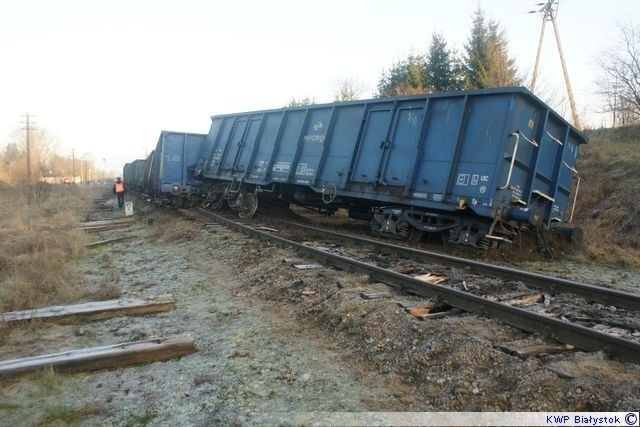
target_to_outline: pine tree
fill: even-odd
[[[457,89],[456,79],[454,65],[454,54],[447,48],[447,44],[443,36],[438,33],[433,33],[432,38],[423,73],[425,85],[432,91],[445,91]]]
[[[424,81],[423,70],[425,67],[424,56],[411,54],[405,60],[396,62],[388,72],[384,70],[378,84],[378,90],[379,96],[398,96],[422,93],[427,92],[426,86]]]
[[[508,50],[508,43],[504,31],[500,29],[499,24],[492,20],[486,21],[484,13],[479,7],[474,16],[470,36],[465,47],[466,54],[464,58],[464,65],[466,77],[466,87],[471,88],[478,88],[512,86],[521,84],[521,79],[518,75],[515,60],[509,57]]]

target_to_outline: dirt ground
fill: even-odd
[[[168,313],[59,325],[41,323],[14,327],[0,346],[0,360],[12,358],[173,335],[192,335],[198,352],[179,359],[93,373],[61,374],[47,370],[3,381],[0,390],[0,425],[76,424],[103,425],[266,425],[291,423],[295,412],[428,411],[628,411],[640,408],[640,366],[608,360],[605,355],[575,352],[522,359],[499,350],[502,344],[542,342],[540,338],[488,319],[469,314],[422,322],[408,315],[397,303],[420,302],[416,297],[404,294],[367,278],[331,268],[300,270],[294,266],[311,262],[296,254],[218,227],[203,227],[202,223],[170,211],[157,209],[135,200],[136,222],[133,227],[98,233],[96,241],[135,233],[136,239],[90,250],[74,267],[96,294],[141,297],[171,293],[176,299],[176,309]],[[581,274],[629,283],[627,273],[593,270],[581,265]],[[367,301],[359,297],[362,291],[385,291],[390,296]]]

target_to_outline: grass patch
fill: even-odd
[[[70,267],[69,261],[83,255],[86,238],[83,232],[72,229],[71,225],[77,223],[79,210],[87,204],[87,195],[83,193],[83,189],[72,186],[37,185],[30,197],[22,188],[1,188],[0,193],[0,311],[20,310],[54,304],[65,303],[76,300],[81,293],[80,280]]]
[[[57,423],[73,424],[78,423],[89,416],[94,415],[100,412],[102,408],[98,406],[85,406],[79,407],[55,404],[43,406],[41,414],[38,418],[38,424],[45,425],[49,425]]]
[[[12,396],[0,399],[0,419],[7,425],[70,425],[81,424],[87,417],[101,413],[104,409],[104,404],[93,402],[81,405],[60,403],[60,397],[66,395],[71,388],[75,389],[78,385],[73,378],[56,372],[53,368],[47,367],[29,376],[32,381],[25,381],[15,384],[12,388]]]
[[[593,130],[586,133],[590,138],[589,144],[583,146],[577,166],[582,178],[580,191],[576,206],[575,222],[584,228],[585,234],[585,246],[583,256],[590,260],[596,260],[627,267],[640,267],[640,200],[637,196],[640,191],[640,125],[622,128]]]

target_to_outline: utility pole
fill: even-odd
[[[25,118],[22,129],[26,131],[26,156],[27,178],[27,183],[30,187],[32,183],[31,162],[31,156],[30,135],[30,131],[35,129],[35,123],[31,120],[31,116],[28,112],[24,116]]]
[[[35,129],[35,123],[31,120],[31,117],[29,113],[24,114],[25,119],[23,123],[24,127],[22,128],[26,133],[26,164],[27,186],[28,196],[27,201],[30,206],[32,199],[32,183],[31,160],[30,131]]]
[[[541,10],[533,10],[528,13],[540,13],[543,19],[536,57],[530,89],[533,92],[535,88],[544,35],[546,22],[550,21],[553,25],[554,33],[564,77],[564,79],[571,108],[574,126],[580,129],[580,125],[568,71],[565,61],[560,39],[556,18],[559,0],[549,0],[545,3],[538,3],[537,6],[542,6]]]
[[[73,148],[72,150],[72,176],[73,184],[75,184],[75,153]]]

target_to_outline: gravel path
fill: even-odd
[[[408,409],[416,403],[401,382],[390,383],[358,361],[329,338],[295,318],[290,308],[260,301],[247,295],[233,270],[237,261],[227,247],[231,245],[252,246],[245,238],[223,231],[207,231],[188,220],[175,218],[174,214],[161,213],[143,217],[154,221],[151,227],[141,220],[132,228],[101,233],[99,240],[134,233],[139,239],[91,251],[77,266],[97,292],[115,282],[123,297],[140,297],[170,293],[174,295],[177,307],[173,312],[137,317],[120,317],[102,321],[64,325],[42,325],[37,329],[17,328],[10,338],[15,347],[3,346],[4,358],[23,356],[25,347],[33,354],[189,333],[196,340],[197,353],[175,360],[88,374],[67,375],[42,373],[12,380],[0,393],[0,417],[7,423],[38,424],[58,420],[97,424],[140,424],[201,425],[270,423],[280,415],[285,419],[296,411],[371,411]]]

